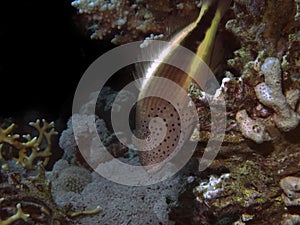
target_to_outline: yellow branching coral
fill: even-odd
[[[75,217],[83,215],[91,215],[99,213],[101,210],[100,206],[95,207],[97,208],[91,210],[87,210],[76,212],[69,213],[70,218],[71,217]]]
[[[39,119],[34,122],[29,123],[29,125],[35,128],[39,133],[38,137],[31,137],[31,135],[23,135],[22,138],[26,141],[21,141],[20,134],[12,134],[15,124],[12,124],[8,127],[6,129],[0,128],[0,158],[3,158],[3,144],[7,144],[18,150],[18,157],[14,159],[26,169],[29,170],[36,168],[34,162],[37,159],[43,159],[45,165],[47,165],[49,158],[51,155],[51,137],[57,133],[54,128],[54,122],[48,123],[43,118],[42,123]],[[45,148],[41,148],[44,143],[44,139],[46,142]]]
[[[20,219],[24,219],[22,220],[27,221],[28,217],[30,217],[30,215],[29,214],[25,214],[22,210],[21,208],[21,204],[19,202],[16,207],[17,209],[17,210],[16,214],[13,215],[5,220],[2,220],[0,217],[0,224],[3,225],[7,225],[11,224],[16,221]]]

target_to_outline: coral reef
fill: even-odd
[[[58,207],[54,201],[51,192],[51,181],[46,178],[46,173],[44,167],[47,164],[52,153],[51,137],[56,133],[54,129],[54,123],[48,123],[44,120],[38,121],[29,124],[38,131],[38,136],[33,138],[29,135],[24,135],[21,139],[19,134],[13,134],[12,131],[15,126],[13,123],[4,129],[0,128],[1,151],[0,166],[1,164],[0,177],[0,207],[0,224],[6,225],[11,224],[21,224],[18,222],[23,221],[22,224],[47,224],[51,225],[66,224],[71,224],[72,218],[82,215],[89,215],[98,213],[101,209],[97,208],[90,210],[84,210],[73,212],[70,209],[71,205],[65,205],[65,207]],[[89,176],[90,174],[86,169],[73,166],[68,169],[64,175],[64,173],[57,179],[65,182],[65,186],[56,186],[72,191],[80,191],[90,180]]]
[[[251,108],[245,107],[246,110],[252,118],[259,117],[263,117],[262,111],[268,111],[269,115],[264,120],[265,125],[268,129],[276,127],[280,130],[285,132],[294,129],[298,124],[298,113],[294,106],[288,106],[289,91],[294,90],[296,93],[299,88],[299,71],[296,72],[298,68],[295,55],[300,42],[291,37],[297,36],[297,31],[300,25],[295,16],[297,12],[297,8],[294,1],[256,1],[234,1],[234,5],[233,9],[235,17],[227,22],[226,28],[234,34],[240,42],[241,48],[234,52],[235,58],[227,60],[231,72],[231,76],[239,77],[243,86],[252,89],[252,101]],[[261,104],[259,112],[257,109],[258,104],[257,99]],[[298,102],[299,96],[294,100]],[[284,13],[280,8],[285,8]],[[293,50],[289,47],[293,45]],[[229,98],[234,98],[231,94]],[[255,91],[253,94],[253,87]]]
[[[130,100],[134,99],[134,95],[128,91],[118,92],[106,86],[102,89],[100,94],[96,92],[90,94],[90,98],[80,109],[80,115],[78,114],[72,115],[67,122],[67,128],[62,133],[59,140],[59,146],[64,150],[64,154],[63,158],[69,162],[74,164],[76,162],[90,168],[84,160],[88,159],[89,163],[94,168],[96,168],[98,164],[103,163],[110,160],[114,157],[131,157],[130,155],[133,151],[129,152],[128,146],[124,146],[118,139],[115,132],[112,131],[110,120],[110,111],[119,112],[122,104],[123,104]],[[74,121],[78,126],[77,136],[75,136],[72,126],[72,121]],[[97,134],[92,134],[89,127],[96,123]],[[89,110],[95,110],[95,116],[88,116],[86,113],[91,111]],[[104,146],[98,146],[100,142],[92,140],[98,139],[98,136]],[[96,109],[92,104],[93,99],[97,99]],[[79,153],[78,143],[82,146]],[[119,98],[116,102],[115,99],[118,94]],[[123,136],[119,131],[118,136]],[[107,150],[110,154],[104,154]]]
[[[228,126],[226,139],[230,142],[239,142],[245,138],[260,143],[276,138],[276,129],[285,132],[295,129],[299,122],[299,64],[298,60],[299,40],[299,2],[291,0],[278,2],[270,1],[243,1],[235,0],[226,18],[228,21],[224,25],[227,32],[220,32],[225,40],[235,42],[239,49],[227,54],[233,56],[227,59],[226,73],[221,74],[225,79],[224,85],[219,91],[225,96],[228,113]],[[125,43],[136,40],[145,40],[145,46],[148,39],[153,39],[157,37],[168,39],[174,32],[193,20],[202,3],[191,1],[137,1],[133,2],[127,1],[96,1],[76,0],[71,4],[77,8],[79,14],[84,18],[80,20],[92,27],[92,38],[96,37],[101,39],[105,37],[113,38],[113,42],[117,44]],[[210,114],[210,109],[204,95],[191,93],[191,96],[198,105],[199,115],[201,124],[200,141],[206,141],[209,135],[210,119],[205,116]],[[248,121],[246,125],[239,120],[240,115]],[[170,27],[175,31],[167,32]],[[291,106],[290,97],[294,98]],[[282,12],[281,8],[287,9]]]
[[[171,209],[170,218],[180,225],[213,224],[281,224],[286,219],[287,214],[295,219],[299,211],[298,207],[286,209],[286,205],[282,199],[282,191],[279,184],[284,184],[285,188],[284,194],[289,190],[293,190],[293,197],[299,188],[294,186],[295,182],[284,177],[296,176],[298,178],[292,178],[298,182],[299,170],[298,164],[300,160],[299,149],[299,143],[292,145],[285,140],[273,147],[270,145],[266,145],[262,148],[253,150],[244,142],[237,145],[230,144],[222,147],[218,156],[207,170],[200,173],[195,173],[189,178],[190,182],[185,185],[180,194],[176,203]]]
[[[69,166],[63,170],[58,174],[58,178],[53,180],[52,183],[52,191],[56,192],[59,191],[81,193],[87,184],[91,182],[91,177],[90,172],[86,169],[81,167],[75,166]]]
[[[60,147],[64,150],[64,154],[63,158],[69,160],[67,161],[73,162],[76,155],[77,145],[76,141],[79,142],[84,143],[81,145],[86,145],[86,152],[85,156],[87,157],[89,153],[89,147],[92,139],[95,138],[95,134],[94,136],[89,129],[89,126],[94,125],[92,124],[96,123],[97,129],[101,139],[105,139],[108,134],[108,130],[107,129],[104,121],[98,117],[83,115],[76,114],[71,117],[68,121],[67,125],[67,129],[62,132],[59,142]],[[75,137],[72,126],[72,121],[75,121],[78,125],[79,123],[78,128],[80,129],[77,136]]]
[[[83,163],[79,155],[82,151],[78,151],[76,142],[83,141],[87,153],[92,155],[98,163],[104,163],[112,158],[104,158],[100,155],[94,155],[100,151],[100,146],[94,146],[94,142],[86,124],[95,122],[97,125],[98,134],[105,146],[113,156],[129,163],[138,163],[138,158],[132,149],[124,155],[125,152],[113,133],[107,129],[103,120],[96,116],[96,121],[94,121],[95,117],[83,114],[81,115],[73,115],[69,120],[67,129],[62,134],[60,138],[60,146],[64,149],[65,153],[63,159],[55,163],[53,170],[49,178],[53,183],[52,193],[56,204],[63,208],[71,202],[73,211],[81,211],[87,208],[94,208],[100,205],[102,210],[99,214],[92,217],[80,217],[76,220],[76,224],[158,224],[174,224],[168,217],[170,205],[176,201],[179,189],[184,186],[181,176],[176,177],[155,185],[143,187],[134,187],[124,186],[107,180],[99,175],[95,172],[92,173],[92,178],[89,182],[81,186],[82,175],[70,175],[69,168],[84,169],[74,165],[78,164],[89,168],[89,166]],[[97,97],[96,113],[103,115],[110,110],[118,110],[118,107],[113,109],[112,107],[115,97],[118,93],[108,88],[104,88],[100,96],[91,96],[91,98]],[[67,189],[65,184],[69,182],[69,177],[73,176],[72,182],[84,189],[74,191]],[[78,121],[80,130],[79,134],[76,138],[72,129],[72,120]],[[133,96],[127,92],[122,95],[121,101]],[[83,113],[90,105],[88,101],[81,109]],[[91,177],[86,174],[85,177]],[[118,102],[114,103],[118,106]],[[190,172],[190,169],[185,170]]]
[[[3,222],[0,218],[0,221],[1,225],[7,225],[11,224],[16,221],[21,219],[25,221],[26,222],[28,217],[30,216],[29,214],[25,214],[22,210],[21,208],[21,204],[19,202],[16,206],[17,210],[16,214],[11,216],[11,217],[8,218],[4,221]],[[5,199],[0,199],[3,200]]]
[[[283,225],[296,225],[300,223],[300,216],[298,215],[285,214],[284,216],[284,220],[279,224]]]
[[[29,135],[23,135],[22,137],[18,134],[12,134],[15,124],[12,124],[5,129],[0,128],[0,158],[9,159],[13,159],[17,161],[17,163],[22,165],[26,169],[34,169],[37,161],[44,160],[44,165],[47,165],[49,158],[51,155],[51,137],[57,133],[54,129],[54,123],[48,123],[44,120],[42,120],[42,125],[40,120],[36,120],[38,121],[29,123],[29,125],[35,128],[39,132],[38,136],[33,138]],[[46,139],[46,146],[43,144]],[[18,155],[14,158],[14,154]],[[10,145],[13,149],[9,148]]]
[[[76,162],[90,168],[91,165],[94,168],[96,168],[98,164],[103,163],[107,161],[112,159],[112,157],[119,157],[124,155],[128,150],[126,147],[119,142],[114,133],[110,132],[106,127],[105,121],[97,116],[91,116],[75,114],[69,120],[67,124],[67,129],[63,131],[60,137],[59,142],[60,147],[64,150],[64,154],[63,158],[70,162],[74,164]],[[73,132],[72,123],[75,119],[79,129],[76,137]],[[88,127],[95,122],[98,133],[96,134],[92,134]],[[98,138],[98,134],[104,146],[98,146],[98,142],[92,140]],[[84,146],[79,151],[77,146],[79,142],[80,146]],[[88,160],[90,166],[86,164],[85,160]],[[110,155],[103,153],[109,151]]]
[[[274,139],[275,130],[286,132],[295,128],[299,122],[299,103],[299,68],[298,64],[299,34],[295,31],[299,30],[299,2],[290,0],[286,1],[280,1],[276,4],[272,1],[241,1],[235,0],[232,9],[228,14],[227,21],[225,26],[227,33],[223,33],[223,39],[229,39],[228,32],[236,38],[230,41],[236,42],[241,47],[230,54],[234,57],[227,60],[227,73],[220,75],[225,77],[224,84],[219,91],[225,96],[228,113],[228,126],[226,139],[230,142],[239,142],[245,138],[260,143]],[[113,42],[118,44],[145,39],[145,46],[148,39],[159,37],[166,39],[174,32],[167,33],[168,27],[172,27],[176,30],[193,20],[201,3],[189,1],[182,2],[140,1],[133,2],[125,1],[92,1],[78,0],[71,4],[78,9],[79,14],[85,17],[87,21],[94,24],[92,37],[104,38],[111,31],[111,38],[114,34]],[[199,115],[201,124],[200,141],[206,141],[209,135],[210,119],[202,115],[209,115],[210,108],[204,96],[190,92],[192,98],[198,105]],[[185,18],[185,24],[179,24],[180,17]],[[284,8],[291,13],[281,12],[279,8]],[[294,96],[293,103],[289,104],[290,96]],[[241,122],[239,118],[247,120],[247,125]],[[178,25],[173,24],[175,16]]]
[[[123,0],[119,1],[113,0],[108,1],[100,0],[95,0],[91,1],[87,0],[76,0],[71,3],[78,11],[79,15],[78,19],[83,27],[87,30],[93,39],[98,39],[109,38],[113,43],[118,44],[127,43],[132,41],[141,40],[148,36],[165,34],[168,36],[175,31],[169,30],[174,27],[178,29],[185,25],[190,21],[196,18],[198,9],[196,8],[198,3],[192,0],[184,1],[169,1],[171,0],[157,1],[152,0],[148,1],[129,1]]]
[[[244,139],[249,139],[257,143],[261,143],[268,141],[277,139],[282,133],[290,131],[296,128],[299,123],[299,67],[296,59],[298,58],[299,40],[297,31],[300,27],[300,22],[294,18],[297,11],[297,7],[294,1],[280,1],[275,4],[275,1],[241,1],[235,0],[232,9],[232,19],[228,20],[225,26],[228,31],[236,37],[236,41],[239,42],[240,48],[234,51],[233,57],[227,60],[227,70],[223,75],[222,87],[217,91],[222,94],[226,101],[227,115],[227,129],[225,141],[236,143]],[[209,136],[210,123],[209,112],[210,110],[204,94],[194,88],[190,92],[191,97],[197,105],[201,125],[200,138],[198,141],[206,141]],[[284,8],[289,9],[290,13],[288,15],[279,9]],[[276,27],[273,25],[275,20],[277,23]]]
[[[44,171],[51,156],[52,138],[55,133],[54,124],[39,120],[30,124],[37,132],[34,136],[14,134],[15,124],[8,124],[0,129],[0,224],[6,225],[21,224],[149,224],[171,224],[182,225],[215,224],[259,224],[263,225],[276,224],[288,225],[300,223],[299,203],[300,199],[300,174],[299,170],[300,154],[299,134],[300,94],[299,58],[300,26],[299,0],[233,0],[231,8],[221,24],[218,33],[228,42],[234,42],[235,50],[228,48],[227,57],[222,63],[223,72],[217,75],[222,84],[215,97],[201,91],[194,83],[190,85],[189,94],[196,104],[199,115],[200,126],[191,139],[199,142],[194,158],[202,156],[204,143],[210,138],[210,107],[206,98],[215,98],[216,105],[218,96],[222,95],[226,99],[227,115],[227,125],[225,141],[216,159],[206,171],[198,172],[195,158],[176,176],[161,183],[145,187],[129,187],[110,182],[92,171],[83,158],[94,159],[93,164],[104,163],[114,157],[124,160],[127,156],[134,163],[139,163],[135,153],[120,143],[111,129],[107,112],[120,110],[122,102],[112,105],[117,93],[106,86],[99,97],[93,93],[91,97],[99,99],[95,111],[96,116],[74,115],[68,121],[67,128],[60,137],[60,146],[64,151],[64,158],[55,163],[52,171]],[[141,47],[145,46],[152,39],[168,39],[174,32],[195,19],[202,1],[187,0],[183,1],[156,1],[76,0],[71,3],[78,11],[78,21],[89,33],[93,39],[108,39],[117,45],[136,40],[145,40]],[[99,135],[111,155],[107,158],[101,155],[100,147],[92,144]],[[71,125],[75,120],[81,130],[76,137]],[[89,124],[96,124],[98,134],[91,135]],[[82,114],[93,106],[88,102],[81,110]],[[122,101],[132,97],[131,93],[125,92]],[[77,143],[86,147],[79,152]]]
[[[126,224],[161,224],[165,225],[170,224],[174,224],[174,222],[170,221],[168,214],[171,206],[176,201],[179,190],[185,185],[187,181],[186,177],[196,168],[194,164],[189,164],[181,174],[158,184],[142,187],[134,187],[126,186],[112,182],[104,178],[95,172],[92,173],[92,181],[85,187],[81,193],[61,192],[57,192],[55,195],[55,201],[62,207],[66,204],[72,203],[72,211],[80,211],[89,208],[96,208],[99,204],[101,208],[101,212],[91,217],[79,217],[75,222],[75,224],[109,224],[113,225]],[[58,174],[70,165],[65,161],[61,160],[56,163],[54,171]]]
[[[280,182],[280,187],[283,189],[284,193],[282,194],[282,198],[286,206],[299,206],[300,204],[300,195],[299,190],[300,192],[300,185],[299,187],[300,182],[300,178],[299,177],[295,177],[290,176],[283,178]]]
[[[256,121],[250,118],[247,113],[246,110],[240,110],[236,115],[236,121],[243,136],[252,140],[253,140],[257,143],[262,143],[267,140],[270,140],[270,136],[266,135],[265,127],[260,121],[256,120]]]
[[[255,90],[258,100],[266,106],[274,110],[274,114],[273,119],[275,124],[280,130],[284,131],[288,131],[295,128],[298,124],[299,120],[295,111],[288,105],[286,97],[282,94],[282,86],[280,62],[278,58],[270,57],[266,58],[261,68],[262,73],[264,74],[265,82],[258,84],[255,88]],[[299,92],[296,96],[296,103],[299,98]]]
[[[198,195],[202,195],[204,199],[211,199],[216,198],[221,195],[224,190],[224,180],[228,179],[230,176],[229,172],[225,174],[222,174],[220,177],[212,176],[209,178],[209,182],[204,182],[200,183],[198,187],[195,188],[195,190]]]
[[[1,214],[2,220],[7,221],[17,217],[11,215],[15,210],[16,203],[18,212],[14,215],[19,215],[20,219],[21,213],[25,224],[67,224],[71,221],[68,217],[69,208],[62,209],[57,207],[52,198],[50,190],[51,183],[45,179],[45,172],[42,163],[38,163],[38,173],[36,176],[28,177],[23,176],[20,174],[13,171],[1,172],[1,176],[2,182],[0,188],[1,198],[2,196],[1,205]]]
[[[300,182],[300,177],[288,176],[283,178],[280,182],[280,186],[283,190],[282,199],[284,203],[288,208],[293,207],[299,207],[300,202],[300,198],[299,191],[300,190],[299,186]],[[300,223],[300,216],[298,211],[295,212],[287,213],[283,215],[283,219],[281,223],[283,225],[296,225]]]
[[[297,210],[292,210],[299,203],[298,188],[299,166],[300,157],[299,150],[300,88],[299,63],[300,38],[299,0],[252,0],[233,0],[232,5],[220,27],[218,33],[225,41],[227,45],[235,46],[226,48],[226,59],[220,63],[223,71],[217,74],[217,78],[222,81],[221,86],[217,93],[226,99],[227,127],[223,145],[217,158],[209,169],[200,174],[195,171],[183,188],[176,202],[171,208],[170,219],[179,225],[214,224],[298,224],[300,218]],[[170,26],[176,30],[187,24],[194,19],[198,9],[196,4],[202,5],[198,2],[160,1],[155,1],[149,1],[123,2],[113,10],[127,11],[126,22],[118,27],[117,23],[120,13],[110,21],[106,19],[104,15],[111,12],[98,10],[94,5],[86,6],[77,0],[73,4],[83,16],[96,24],[93,37],[108,38],[117,44],[125,43],[136,40],[145,40],[142,46],[147,45],[148,39],[162,38],[167,40],[174,32],[167,32]],[[210,137],[210,107],[206,98],[217,98],[217,95],[211,96],[203,92],[196,85],[190,84],[189,94],[195,103],[198,111],[200,125],[195,131],[191,140],[201,142],[194,156],[201,157],[203,153],[202,143],[206,143]],[[182,24],[174,25],[174,16],[179,20],[189,14]],[[99,15],[99,11],[104,17],[93,20],[92,16]],[[105,3],[100,1],[96,3],[101,6]],[[99,24],[105,25],[100,28]]]

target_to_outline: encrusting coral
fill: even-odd
[[[282,189],[284,193],[282,194],[282,198],[286,206],[299,206],[300,204],[300,192],[299,194],[300,188],[300,178],[298,177],[289,176],[284,178],[280,180],[280,186]]]
[[[283,220],[280,224],[281,225],[298,225],[300,222],[300,216],[296,214],[295,215],[289,214],[285,214]]]
[[[63,158],[73,163],[76,157],[77,147],[77,142],[81,143],[82,146],[85,146],[81,153],[86,157],[89,157],[90,153],[90,149],[91,141],[95,136],[99,135],[101,140],[105,139],[108,135],[108,131],[106,127],[105,122],[97,116],[96,117],[92,116],[75,114],[68,120],[67,129],[62,132],[59,142],[60,147],[64,150],[64,154]],[[89,130],[92,125],[95,121],[97,129],[99,134],[92,134],[92,131]],[[75,136],[72,125],[72,121],[78,124],[77,136]]]
[[[167,224],[171,225],[175,223],[169,221],[169,215],[168,217],[169,207],[174,203],[177,198],[178,192],[185,184],[186,180],[179,176],[167,180],[160,183],[147,186],[143,186],[139,187],[122,185],[108,180],[95,172],[92,172],[92,181],[84,187],[84,189],[81,193],[69,192],[55,192],[55,201],[62,207],[70,201],[72,205],[72,210],[76,211],[80,211],[87,208],[95,208],[100,204],[102,211],[93,216],[80,217],[75,220],[75,224],[108,224],[112,225],[127,224]],[[54,166],[54,170],[59,174],[70,166],[65,160],[59,160]],[[191,164],[185,170],[183,176],[184,177],[197,167]]]
[[[67,124],[67,129],[63,131],[60,137],[59,143],[60,147],[64,150],[64,154],[63,158],[71,163],[76,163],[83,164],[88,167],[91,166],[96,168],[98,164],[103,163],[110,160],[114,157],[119,157],[123,155],[128,149],[118,141],[114,133],[111,133],[107,128],[104,120],[98,117],[85,115],[74,114],[70,118]],[[97,134],[92,133],[89,129],[93,124],[95,122],[97,130]],[[72,125],[73,120],[77,125],[77,133],[75,136]],[[100,146],[97,140],[99,137],[104,146]],[[77,145],[79,143],[81,147],[79,152]],[[85,161],[89,162],[89,166],[87,166]],[[110,154],[105,153],[108,150]],[[85,108],[90,106],[84,106]]]
[[[295,110],[295,106],[299,99],[299,90],[295,89],[296,90],[290,89],[284,96],[282,89],[282,78],[281,65],[279,59],[274,57],[266,58],[261,68],[261,73],[264,75],[265,81],[260,83],[254,87],[255,92],[256,96],[260,103],[274,111],[271,118],[264,119],[257,115],[255,120],[250,118],[247,114],[246,110],[241,110],[237,112],[236,116],[236,120],[239,127],[244,137],[251,139],[257,143],[261,143],[265,141],[272,140],[268,133],[266,126],[270,126],[271,122],[275,126],[280,130],[286,132],[296,128],[299,122],[299,115]]]
[[[256,142],[257,143],[262,143],[267,140],[270,140],[270,138],[266,133],[266,129],[265,127],[260,121],[251,119],[248,115],[246,111],[247,110],[241,110],[236,114],[236,118],[237,124],[244,137],[248,138]]]
[[[283,192],[282,196],[281,196],[285,206],[290,207],[299,207],[300,203],[300,192],[299,194],[300,188],[300,177],[288,176],[280,180],[280,187],[282,188]],[[283,219],[281,223],[281,225],[296,225],[300,223],[300,215],[295,213],[291,214],[287,213],[283,215]]]
[[[255,88],[255,90],[258,100],[266,106],[274,110],[274,114],[273,118],[274,122],[279,129],[283,131],[289,131],[294,128],[298,125],[299,121],[297,114],[289,105],[286,98],[282,92],[281,67],[279,59],[274,57],[270,57],[266,59],[261,68],[262,73],[264,74],[265,82],[259,83]],[[299,94],[296,98],[297,102],[299,98]]]

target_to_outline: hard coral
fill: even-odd
[[[2,197],[0,204],[0,211],[2,219],[5,221],[11,220],[19,215],[19,219],[21,219],[20,215],[23,214],[22,219],[24,220],[22,224],[47,224],[52,225],[61,224],[71,224],[67,214],[69,210],[66,208],[64,209],[57,207],[52,198],[50,190],[51,182],[45,178],[45,172],[41,161],[37,166],[37,175],[32,177],[26,177],[23,175],[13,171],[2,171],[1,173],[2,181],[0,187],[0,194]],[[14,213],[16,204],[19,212]],[[21,204],[22,205],[22,214],[21,212]]]
[[[299,206],[300,204],[300,192],[299,194],[300,188],[300,179],[299,177],[295,177],[290,176],[283,178],[280,182],[280,186],[284,192],[284,194],[282,194],[282,198],[286,206]]]
[[[3,225],[8,225],[13,223],[18,220],[23,219],[21,220],[27,221],[28,217],[30,216],[29,214],[25,214],[22,210],[21,208],[21,204],[19,202],[16,206],[17,210],[16,214],[15,214],[11,216],[5,220],[2,220],[0,217],[0,224]],[[1,198],[0,201],[1,203]]]
[[[37,166],[36,176],[27,176],[11,170],[0,171],[1,182],[0,185],[0,212],[1,216],[0,220],[0,224],[10,224],[15,221],[23,219],[23,225],[31,224],[42,225],[46,224],[51,225],[56,225],[61,224],[68,225],[72,224],[73,217],[81,215],[97,214],[100,210],[99,206],[91,210],[84,210],[73,212],[70,204],[65,205],[65,207],[61,207],[56,204],[51,193],[51,181],[46,178],[45,170],[41,161]],[[17,211],[15,214],[15,205],[17,205]],[[80,175],[86,175],[85,173]]]
[[[260,121],[251,119],[247,114],[246,110],[240,110],[236,115],[236,120],[240,130],[242,132],[243,136],[252,140],[256,142],[257,143],[261,143],[267,140],[270,140],[270,138],[266,133],[265,127]]]
[[[282,199],[284,203],[287,207],[299,207],[300,203],[300,192],[299,194],[300,188],[300,177],[288,176],[280,180],[280,186],[283,190]],[[281,223],[283,225],[296,225],[300,223],[300,215],[298,214],[285,214]]]
[[[96,168],[98,164],[110,160],[114,157],[124,156],[124,153],[128,151],[127,147],[117,140],[116,134],[111,132],[107,127],[104,120],[106,112],[111,110],[115,112],[119,112],[123,104],[125,104],[129,99],[133,99],[134,95],[128,91],[122,91],[119,93],[108,87],[104,87],[101,92],[98,98],[98,92],[91,93],[90,98],[80,109],[80,114],[74,114],[69,120],[67,124],[67,129],[63,131],[59,141],[59,144],[66,154],[62,157],[72,163],[76,161],[80,163],[86,160],[90,166]],[[76,124],[76,136],[74,133],[72,123]],[[93,132],[90,128],[94,126],[95,123],[97,132]],[[90,111],[95,111],[96,116],[88,115]],[[97,100],[96,109],[92,101]],[[110,121],[110,114],[109,116],[106,121]],[[119,100],[115,100],[117,95]],[[98,141],[100,136],[101,143]],[[101,119],[98,115],[101,115]],[[118,135],[122,135],[119,132]]]
[[[288,131],[295,128],[298,124],[299,120],[296,112],[291,109],[288,103],[286,98],[282,92],[282,87],[281,72],[280,63],[279,59],[272,57],[268,57],[265,61],[261,68],[262,73],[263,73],[265,78],[265,82],[259,84],[255,87],[255,91],[258,98],[260,102],[269,107],[273,109],[275,113],[273,117],[275,123],[278,128],[283,131]],[[299,96],[296,96],[296,101],[298,101]]]
[[[39,132],[39,136],[33,138],[29,135],[23,135],[22,137],[18,134],[12,134],[15,124],[12,124],[8,127],[6,129],[0,128],[0,158],[9,158],[11,157],[24,167],[25,169],[30,170],[34,169],[35,165],[38,160],[43,160],[46,166],[51,155],[51,137],[57,133],[54,128],[54,123],[48,123],[44,120],[41,121],[37,120],[38,121],[29,123],[29,125],[35,128]],[[12,157],[14,149],[16,152],[17,157]],[[46,141],[46,145],[47,146],[43,147],[44,141]],[[10,147],[14,148],[12,151]]]
[[[131,41],[142,40],[147,36],[151,34],[169,34],[170,26],[182,27],[192,19],[196,17],[198,9],[194,1],[190,0],[182,2],[180,1],[171,1],[167,0],[161,1],[152,0],[148,1],[108,0],[110,1],[98,0],[76,0],[71,3],[78,10],[80,23],[91,33],[91,38],[96,39],[110,38],[112,43],[119,44],[131,42]]]
[[[92,32],[91,38],[96,39],[102,39],[106,36],[110,34],[114,30],[122,29],[120,28],[127,22],[128,12],[134,10],[130,6],[128,1],[123,1],[113,0],[109,1],[99,0],[89,1],[91,0],[76,0],[72,2],[72,6],[77,7],[79,14],[83,14],[89,24],[89,28]]]
[[[112,156],[108,154],[103,146],[97,145],[99,143],[98,138],[100,137],[102,143],[109,142],[110,134],[106,127],[104,120],[98,117],[85,115],[74,114],[69,120],[67,129],[63,131],[61,136],[59,142],[60,147],[64,150],[64,154],[63,158],[67,160],[71,163],[82,161],[82,155],[86,161],[87,160],[90,165],[95,166],[102,162],[112,159]],[[97,134],[93,133],[90,129],[94,124],[95,123],[97,130]],[[76,135],[74,134],[72,122],[77,125],[76,126],[77,131]],[[77,144],[79,144],[79,149]]]
[[[60,171],[60,172],[57,179],[55,179],[52,183],[52,189],[56,191],[54,192],[61,191],[70,192],[81,193],[84,188],[87,184],[91,182],[91,177],[90,172],[86,169],[81,167],[75,166],[70,166]]]
[[[201,182],[195,189],[196,194],[199,196],[201,195],[201,197],[197,197],[201,202],[202,200],[200,199],[213,199],[218,197],[221,196],[224,190],[224,188],[226,180],[227,179],[231,176],[229,175],[231,174],[227,173],[220,176],[221,177],[212,176],[209,178],[209,182]]]
[[[299,100],[299,68],[298,64],[300,40],[298,32],[300,25],[297,15],[298,11],[298,1],[289,0],[287,1],[256,1],[235,0],[232,8],[233,16],[226,24],[226,29],[236,37],[241,47],[234,52],[234,57],[227,61],[229,68],[225,79],[231,78],[223,90],[226,100],[226,105],[229,112],[228,119],[233,120],[239,125],[238,128],[245,138],[249,138],[258,143],[271,139],[259,138],[258,139],[254,129],[252,133],[246,132],[243,121],[238,121],[238,114],[247,115],[248,121],[259,122],[261,127],[260,131],[264,133],[261,137],[269,135],[274,138],[273,134],[279,135],[277,131],[286,132],[295,129],[299,123],[299,110],[297,109]]]
[[[178,176],[160,183],[143,187],[129,186],[122,185],[108,180],[97,173],[92,174],[93,179],[91,183],[88,184],[80,195],[73,193],[70,195],[66,193],[60,193],[59,197],[59,201],[63,200],[67,202],[71,199],[73,207],[73,210],[81,210],[90,207],[94,207],[101,203],[102,210],[100,213],[92,217],[78,218],[78,224],[108,224],[112,225],[129,224],[145,224],[149,225],[156,224],[171,225],[176,224],[169,220],[169,216],[168,214],[170,205],[176,200],[178,192],[184,185],[185,181]]]
[[[297,94],[294,94],[294,104],[298,109],[290,106],[288,97],[288,93],[296,93],[300,86],[299,63],[300,36],[298,31],[300,27],[299,18],[299,1],[290,0],[284,1],[258,1],[233,0],[233,5],[226,18],[229,19],[224,28],[234,36],[230,41],[237,42],[238,50],[233,51],[233,57],[227,60],[228,68],[225,79],[229,79],[221,90],[226,100],[226,106],[228,110],[227,135],[224,139],[239,143],[243,127],[239,127],[236,114],[244,109],[252,121],[261,121],[262,126],[266,126],[262,130],[278,129],[284,132],[294,129],[298,124],[298,115],[300,111]],[[143,40],[146,36],[168,38],[174,31],[167,31],[171,29],[177,30],[194,20],[199,10],[194,1],[156,1],[152,0],[146,1],[133,1],[75,0],[72,4],[86,20],[86,25],[92,29],[92,37],[103,38],[112,38],[112,42],[119,44],[137,40]],[[209,119],[202,115],[208,115],[210,110],[202,96],[201,99],[192,98],[197,101],[201,126],[202,129],[209,130]],[[269,80],[267,61],[272,59],[276,63],[278,71],[271,72],[279,83],[272,91]],[[265,98],[273,97],[272,103]],[[260,143],[266,139],[253,140]],[[280,100],[274,103],[275,98]]]

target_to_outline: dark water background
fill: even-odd
[[[0,89],[1,93],[0,113],[0,117],[21,117],[29,111],[37,111],[43,115],[47,120],[54,120],[59,117],[66,119],[70,116],[72,100],[75,89],[80,78],[91,62],[113,46],[108,41],[104,42],[95,41],[91,41],[88,36],[81,32],[74,18],[76,11],[70,4],[71,0],[65,0],[43,1],[34,0],[18,1],[3,1],[1,4],[0,25]]]

